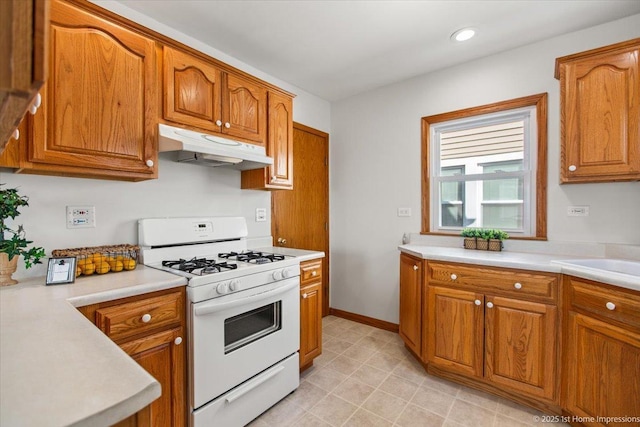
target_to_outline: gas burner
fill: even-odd
[[[284,255],[263,252],[253,251],[238,252],[219,253],[218,256],[219,258],[235,260],[235,261],[246,262],[256,264],[263,264],[273,262],[281,261],[285,259]]]
[[[238,269],[236,264],[225,262],[218,262],[215,260],[195,257],[189,260],[180,259],[180,260],[161,261],[163,266],[178,270],[201,275],[216,273],[226,270]]]

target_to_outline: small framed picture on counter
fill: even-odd
[[[50,257],[48,264],[48,270],[46,280],[46,285],[51,285],[73,283],[75,280],[76,274],[76,257]]]

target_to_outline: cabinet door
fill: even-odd
[[[485,377],[503,389],[509,388],[529,395],[553,400],[555,396],[557,371],[556,366],[556,341],[557,310],[555,306],[500,297],[487,297],[485,315],[486,340],[485,345]]]
[[[582,417],[607,417],[640,416],[640,335],[575,312],[569,312],[566,339],[566,364],[564,365],[566,377],[564,392],[566,400],[564,405],[570,413]],[[620,426],[637,425],[637,423],[610,422],[607,426]],[[585,423],[590,426],[604,426],[604,423]]]
[[[267,167],[269,182],[272,186],[284,188],[293,188],[293,125],[292,98],[271,92],[269,95],[269,134],[267,149],[267,154],[273,158],[274,162],[273,166]]]
[[[184,328],[180,327],[144,337],[121,345],[120,347],[138,363],[161,384],[162,392],[161,396],[150,404],[150,412],[151,426],[184,426],[186,422],[185,387],[185,363],[186,343],[182,342],[184,338]]]
[[[417,355],[421,356],[422,306],[422,281],[423,275],[422,260],[403,253],[400,256],[399,324],[399,334],[407,346]]]
[[[185,53],[165,46],[163,52],[164,86],[164,118],[182,124],[219,132],[221,131],[221,72],[214,66]]]
[[[428,290],[428,315],[429,341],[427,345],[428,362],[440,368],[470,376],[482,377],[483,373],[484,317],[483,310],[484,295],[469,291],[430,286]]]
[[[243,138],[254,142],[260,145],[265,145],[267,137],[267,89],[233,74],[225,74],[225,83],[222,95],[222,117],[223,125],[222,132],[232,136]]]
[[[34,117],[34,139],[28,153],[28,161],[33,162],[33,168],[55,172],[89,175],[103,175],[125,179],[148,179],[157,177],[156,125],[157,121],[156,55],[154,41],[65,3],[52,1],[49,53],[50,57],[49,77],[43,96],[43,111]]]
[[[562,163],[561,178],[563,182],[585,181],[609,181],[639,179],[640,175],[640,86],[640,68],[639,64],[640,40],[633,45],[620,50],[605,52],[560,64],[562,105]]]
[[[301,288],[300,294],[301,298],[300,303],[300,367],[304,367],[313,361],[313,359],[321,354],[322,346],[322,283],[319,281]]]

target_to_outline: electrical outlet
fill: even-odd
[[[67,224],[67,228],[95,228],[95,206],[67,206],[66,209]]]
[[[255,221],[258,222],[265,222],[266,220],[266,208],[256,208],[256,217]]]
[[[584,217],[589,216],[589,206],[569,206],[567,209],[567,216]]]
[[[397,216],[400,217],[409,217],[412,215],[411,208],[405,207],[399,207],[397,211]]]

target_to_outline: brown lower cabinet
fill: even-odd
[[[567,290],[565,305],[566,328],[564,332],[564,346],[566,353],[563,368],[563,406],[567,413],[581,422],[572,422],[573,425],[598,426],[640,426],[640,292],[629,291],[596,282],[569,276],[564,276],[564,285]],[[636,417],[635,420],[625,420],[624,417]]]
[[[300,280],[300,344],[299,359],[300,369],[303,370],[313,365],[313,359],[321,354],[322,350],[322,259],[302,262],[300,266],[301,271]]]
[[[166,426],[181,427],[186,425],[186,361],[185,288],[177,288],[81,307],[80,311],[117,344],[161,384],[162,392],[161,396],[144,409],[117,424],[118,427],[151,426]]]

